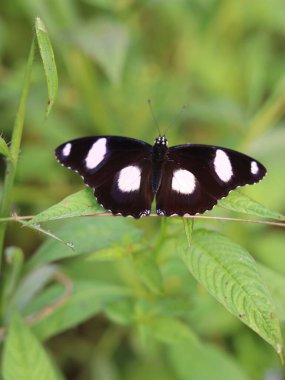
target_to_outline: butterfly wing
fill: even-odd
[[[168,153],[168,159],[165,164],[160,187],[157,194],[157,214],[170,215],[176,214],[180,215],[201,213],[211,209],[216,204],[218,200],[226,196],[231,190],[244,185],[257,183],[263,178],[266,173],[265,167],[255,159],[233,150],[220,147],[204,145],[180,145],[169,148]]]
[[[151,156],[152,146],[142,141],[130,138],[113,136],[99,136],[97,137],[86,137],[70,141],[61,145],[55,150],[55,154],[59,162],[66,167],[79,173],[87,185],[94,189],[94,194],[101,205],[106,209],[115,214],[130,215],[134,217],[139,217],[143,215],[147,215],[150,211],[153,194],[151,188]]]

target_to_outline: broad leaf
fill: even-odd
[[[169,346],[168,351],[168,355],[169,361],[172,365],[180,380],[197,379],[226,380],[230,379],[233,380],[249,380],[246,374],[242,372],[234,361],[229,355],[212,345],[202,345],[192,341],[191,339],[182,343]]]
[[[18,315],[14,315],[9,329],[7,338],[4,349],[3,368],[3,372],[4,380],[56,380],[60,378],[56,373],[50,360],[44,349]]]
[[[200,283],[220,302],[232,313],[274,347],[277,353],[281,355],[283,344],[276,312],[271,296],[258,271],[256,263],[247,251],[224,236],[218,233],[204,230],[198,230],[192,235],[191,249],[187,248],[182,252],[183,258],[189,270]]]
[[[71,250],[69,247],[65,246],[54,240],[46,240],[36,252],[29,262],[29,266],[41,265],[62,258],[73,257],[80,254],[85,254],[94,252],[103,248],[115,246],[115,247],[119,244],[126,247],[134,242],[138,241],[142,233],[129,222],[131,221],[121,218],[109,218],[83,217],[85,218],[74,219],[69,221],[57,231],[57,235],[62,239],[70,241],[74,244],[74,250]]]
[[[80,191],[67,197],[60,202],[51,207],[37,215],[28,222],[29,225],[36,224],[52,220],[75,217],[77,216],[95,214],[102,211],[102,208],[98,205],[91,189],[90,188],[86,189]]]
[[[41,57],[43,62],[44,69],[47,82],[48,92],[48,102],[46,112],[46,117],[48,116],[54,103],[55,99],[57,95],[58,87],[58,79],[56,66],[52,46],[45,25],[39,17],[36,17],[35,24],[36,35]]]
[[[230,193],[226,198],[222,199],[218,203],[218,205],[229,210],[233,211],[252,215],[265,218],[270,218],[274,219],[285,220],[285,216],[277,212],[273,211],[269,209],[263,205],[253,200],[247,196],[236,190]]]

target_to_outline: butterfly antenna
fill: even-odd
[[[173,118],[172,121],[165,131],[164,135],[165,137],[166,132],[175,125],[177,121],[181,116],[181,115],[183,112],[188,106],[188,104],[184,104],[181,108]]]
[[[151,114],[157,129],[158,131],[160,137],[161,135],[161,134],[158,122],[154,114],[151,101],[152,100],[148,99],[148,103]]]

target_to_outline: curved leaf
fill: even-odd
[[[9,330],[4,350],[3,369],[3,375],[5,380],[55,380],[59,379],[48,356],[39,342],[18,315],[14,315]]]
[[[203,230],[199,230],[193,233],[190,250],[188,247],[183,253],[183,258],[189,270],[200,283],[220,302],[233,314],[257,333],[265,340],[274,347],[278,354],[281,355],[283,346],[280,328],[275,308],[273,304],[271,296],[258,271],[256,263],[246,250],[219,233]]]

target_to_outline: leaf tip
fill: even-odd
[[[283,345],[281,343],[277,343],[275,347],[275,349],[280,358],[282,365],[284,365],[284,360]]]
[[[43,30],[41,31],[47,32],[46,28],[43,22],[39,16],[36,16],[35,20],[36,30]]]

